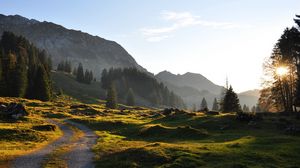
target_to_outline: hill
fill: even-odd
[[[90,104],[91,103],[96,103],[103,102],[100,100],[105,100],[106,96],[106,91],[101,87],[101,83],[99,82],[93,82],[90,84],[86,84],[78,82],[73,75],[61,72],[52,71],[51,74],[51,78],[53,82],[54,89],[57,93],[62,91],[64,95],[65,94],[72,97],[81,102]],[[150,106],[149,102],[143,98],[137,95],[135,95],[136,99],[135,100],[136,105],[146,106]],[[126,102],[125,100],[121,99],[118,100],[121,102]]]
[[[88,126],[99,137],[93,147],[95,167],[119,168],[124,167],[205,167],[209,168],[220,167],[228,168],[269,167],[297,167],[300,163],[300,144],[299,129],[300,123],[295,114],[286,115],[279,113],[262,113],[255,119],[249,120],[238,120],[236,113],[217,114],[213,115],[199,112],[193,113],[176,109],[170,112],[139,107],[127,107],[126,110],[106,109],[104,103],[90,104],[85,104],[59,97],[52,102],[45,102],[15,98],[0,98],[0,103],[17,102],[25,104],[31,115],[17,122],[8,121],[0,117],[0,145],[4,147],[0,151],[0,165],[13,160],[16,155],[27,155],[31,150],[36,150],[47,144],[51,145],[54,139],[64,136],[59,130],[53,131],[48,131],[34,128],[51,124],[47,122],[52,119],[62,122],[70,121]],[[59,167],[73,158],[64,156],[71,151],[77,151],[78,145],[73,146],[57,146],[50,157],[46,159],[49,167]],[[74,136],[75,142],[79,142],[75,138],[80,138],[82,127],[80,127]],[[80,141],[79,146],[85,146],[89,141]],[[67,138],[72,139],[72,135]]]
[[[99,78],[102,69],[113,67],[135,67],[141,70],[146,71],[143,67],[141,67],[127,51],[119,44],[113,41],[110,41],[100,37],[90,35],[90,34],[75,30],[67,29],[60,25],[53,23],[44,21],[42,22],[32,19],[28,19],[18,15],[10,15],[8,16],[0,14],[0,35],[4,31],[10,31],[18,35],[22,35],[39,48],[44,50],[52,56],[54,66],[57,66],[58,63],[65,60],[69,60],[72,64],[77,66],[80,61],[84,67],[93,71],[95,76]]]
[[[188,72],[182,75],[178,74],[178,75],[173,74],[167,71],[163,71],[154,76],[156,76],[156,78],[164,82],[167,82],[179,87],[185,87],[185,86],[189,87],[194,88],[200,91],[205,90],[217,95],[220,94],[223,88],[224,87],[215,84],[202,75],[200,74]]]
[[[224,87],[215,84],[202,75],[201,74],[191,73],[189,72],[182,75],[178,74],[178,75],[173,74],[167,71],[163,71],[154,76],[159,80],[163,82],[168,88],[178,95],[182,97],[188,107],[190,108],[195,105],[199,108],[202,98],[205,97],[209,108],[211,108],[213,103],[214,98],[220,99],[222,91]],[[257,104],[259,96],[259,90],[251,90],[253,91],[248,91],[238,94],[240,101],[241,105],[245,104],[251,107]]]

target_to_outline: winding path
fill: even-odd
[[[63,159],[66,159],[69,168],[94,168],[93,157],[94,155],[91,150],[92,146],[96,143],[97,137],[92,130],[81,124],[67,120],[63,121],[72,125],[76,127],[81,130],[85,134],[75,142],[70,141],[74,133],[72,129],[68,126],[64,124],[57,122],[53,120],[48,120],[49,122],[58,126],[63,132],[63,136],[57,140],[51,143],[45,147],[39,150],[26,155],[21,156],[15,159],[12,164],[12,168],[42,168],[42,163],[47,156],[57,148],[63,145],[74,145],[74,148],[63,156]]]

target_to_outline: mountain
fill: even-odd
[[[188,107],[192,108],[195,104],[198,109],[204,96],[206,100],[210,109],[211,109],[213,102],[214,98],[220,99],[222,97],[221,95],[225,88],[221,86],[215,84],[202,75],[201,74],[191,73],[189,72],[182,75],[178,74],[178,75],[173,74],[167,71],[162,71],[155,76],[158,80],[162,82],[171,90],[178,95],[182,97]],[[238,94],[240,101],[241,105],[245,104],[250,107],[255,106],[259,97],[259,90],[253,90]]]
[[[182,97],[188,107],[192,108],[195,104],[198,109],[204,96],[208,104],[208,107],[211,108],[213,103],[214,98],[220,99],[222,91],[225,88],[223,87],[215,84],[202,75],[200,74],[192,73],[188,72],[182,75],[178,74],[178,75],[173,74],[167,71],[163,71],[155,75],[156,79],[162,82],[171,90],[176,94]]]
[[[206,90],[214,94],[220,94],[222,90],[223,87],[215,84],[202,75],[200,74],[188,72],[182,75],[178,74],[178,75],[173,74],[167,71],[162,71],[156,75],[156,78],[164,82],[167,82],[173,84],[177,86],[182,87],[186,86],[194,88],[200,91]]]
[[[251,90],[239,93],[238,95],[240,100],[240,104],[242,105],[244,104],[248,105],[251,109],[251,107],[256,105],[258,101],[260,94],[260,90],[256,89],[252,90]]]
[[[142,67],[141,67],[127,51],[120,45],[114,41],[110,41],[100,37],[91,35],[80,31],[67,29],[62,26],[46,21],[42,22],[32,19],[28,19],[18,15],[8,15],[8,16],[0,14],[0,35],[4,31],[10,31],[18,35],[22,35],[39,48],[44,50],[52,56],[53,64],[55,67],[60,61],[69,60],[74,65],[73,67],[77,66],[80,61],[83,64],[84,68],[88,68],[94,72],[95,76],[99,77],[101,73],[102,69],[113,67],[135,67],[143,71],[147,71]]]

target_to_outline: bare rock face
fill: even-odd
[[[107,40],[97,36],[93,36],[80,31],[67,29],[62,26],[46,21],[42,22],[32,19],[28,19],[18,15],[10,16],[0,15],[0,34],[2,35],[3,31],[10,31],[18,35],[22,35],[35,45],[41,49],[43,49],[52,56],[54,68],[60,61],[70,60],[73,66],[78,66],[79,61],[83,64],[84,68],[87,68],[93,71],[96,77],[100,76],[101,72],[104,68],[119,67],[135,67],[141,70],[145,71],[145,69],[139,65],[137,63],[131,55],[121,46],[116,42]]]

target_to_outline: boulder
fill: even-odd
[[[0,111],[1,115],[7,117],[7,118],[20,119],[18,118],[23,117],[29,115],[29,114],[26,110],[24,105],[20,103],[11,103],[6,106],[4,105],[0,105]]]

